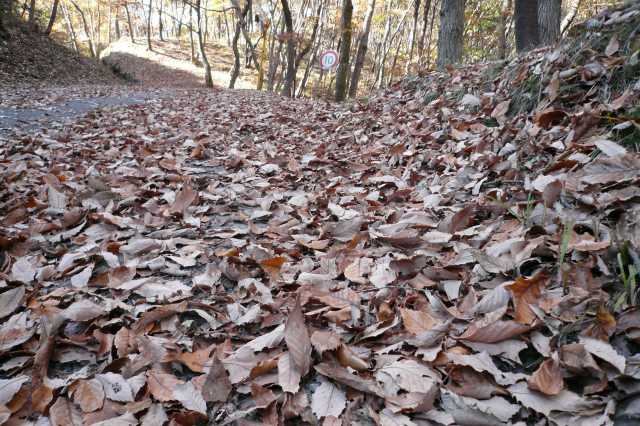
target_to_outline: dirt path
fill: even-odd
[[[161,99],[175,96],[181,90],[173,89],[167,89],[163,90],[143,88],[138,86],[115,86],[111,88],[102,86],[94,88],[90,87],[75,88],[71,87],[66,91],[70,96],[60,93],[60,88],[52,89],[50,94],[42,94],[40,98],[27,100],[21,106],[13,98],[11,102],[0,103],[0,139],[16,133],[41,129],[56,129],[69,122],[80,118],[92,111],[104,108],[123,107],[142,104],[155,99]],[[55,93],[54,97],[51,93]]]

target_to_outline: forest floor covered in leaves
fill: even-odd
[[[634,425],[640,420],[640,314],[637,284],[640,267],[640,126],[637,30],[640,24],[640,5],[603,14],[584,25],[582,36],[558,48],[539,51],[503,66],[480,65],[407,80],[367,100],[342,106],[315,100],[294,100],[252,91],[177,89],[137,104],[95,109],[82,117],[41,130],[15,129],[0,139],[0,420],[8,425],[278,425],[282,424],[363,425]]]

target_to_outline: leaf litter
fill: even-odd
[[[173,99],[159,98],[138,106],[97,111],[59,131],[44,134],[18,132],[1,146],[0,265],[0,418],[8,424],[177,424],[473,425],[548,424],[606,425],[637,421],[638,345],[640,329],[637,288],[640,244],[640,155],[610,123],[624,121],[637,128],[638,82],[615,88],[613,81],[634,61],[630,46],[607,28],[640,19],[637,5],[600,14],[597,38],[609,37],[599,50],[583,47],[582,62],[570,62],[571,44],[540,51],[507,64],[499,78],[491,78],[488,64],[402,82],[371,99],[343,107],[317,101],[285,99],[249,91],[183,91]],[[512,94],[532,74],[544,88],[531,110]]]

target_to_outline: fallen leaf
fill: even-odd
[[[59,397],[51,407],[49,413],[49,419],[52,425],[53,426],[83,426],[84,424],[80,410],[70,401],[63,397]]]
[[[211,360],[211,365],[202,390],[202,394],[206,402],[221,402],[226,401],[232,390],[232,385],[221,361],[215,356]]]
[[[0,294],[0,319],[12,314],[20,305],[25,294],[25,290],[23,286],[21,286],[9,290],[4,292]]]
[[[605,49],[605,54],[608,56],[612,56],[616,54],[618,52],[620,44],[616,36],[614,34],[609,41]]]
[[[312,395],[311,407],[313,412],[319,420],[328,416],[339,417],[342,413],[346,405],[347,400],[346,395],[341,389],[329,381],[324,379],[315,390]]]
[[[515,311],[514,317],[517,322],[527,325],[533,323],[537,317],[530,305],[536,306],[541,296],[542,291],[547,284],[549,277],[545,271],[540,271],[530,278],[518,277],[514,283],[506,286],[511,292],[513,296]]]
[[[532,375],[528,381],[529,388],[533,390],[538,391],[546,395],[557,395],[564,389],[564,384],[560,367],[557,361],[551,358],[549,358],[542,362],[536,371]]]
[[[73,400],[81,409],[85,413],[96,411],[102,408],[105,398],[105,393],[101,381],[97,379],[91,379],[89,380],[81,380],[78,384],[73,393]]]

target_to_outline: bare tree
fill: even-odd
[[[422,27],[421,35],[418,41],[418,57],[422,58],[424,50],[426,36],[428,28],[429,16],[432,0],[426,0],[424,4],[423,20]]]
[[[439,68],[443,68],[447,65],[458,63],[462,59],[463,49],[464,18],[465,8],[465,0],[443,0],[440,13],[440,27],[438,41],[438,55],[437,64]]]
[[[369,0],[363,29],[358,42],[358,46],[353,68],[349,90],[349,97],[354,98],[357,94],[359,82],[361,75],[368,48],[370,31],[375,8],[376,0]]]
[[[151,33],[152,29],[151,16],[152,18],[152,0],[148,0],[148,5],[147,26],[147,50],[152,51]]]
[[[406,63],[406,72],[408,73],[410,70],[417,38],[418,28],[418,21],[420,13],[421,0],[414,0],[414,11],[413,16],[412,27],[410,35],[409,48],[409,55],[408,60]]]
[[[209,88],[213,88],[213,82],[211,68],[210,64],[208,60],[204,43],[203,38],[203,20],[201,14],[201,0],[195,0],[195,7],[197,26],[197,31],[198,41],[200,52],[201,57],[205,70],[205,86]]]
[[[126,2],[125,1],[124,5],[127,21],[131,43],[135,43],[135,39],[134,28],[132,22],[131,16],[128,3]]]
[[[163,12],[163,5],[164,1],[162,0],[158,0],[159,4],[158,15],[158,23],[159,39],[164,42],[164,37],[163,33],[164,33]]]
[[[114,23],[115,35],[117,41],[121,38],[121,33],[119,15],[119,9],[116,5],[114,16]]]
[[[57,16],[57,12],[59,4],[59,0],[54,0],[50,17],[48,25],[45,31],[45,35],[50,35]]]
[[[511,14],[512,0],[502,0],[500,14],[497,28],[498,34],[498,59],[506,59],[507,55],[507,25]]]
[[[36,16],[36,0],[30,0],[30,2],[28,20],[29,27],[33,29],[35,29],[36,24],[35,20]]]
[[[560,39],[561,33],[561,18],[562,0],[538,0],[538,14],[539,34],[541,45],[548,45],[556,43]]]
[[[71,4],[73,5],[80,15],[83,26],[84,31],[89,45],[90,53],[93,58],[97,58],[97,53],[93,39],[93,34],[89,27],[86,17],[85,13],[75,0],[70,0]]]
[[[538,14],[538,0],[515,0],[514,16],[515,18],[516,48],[519,53],[530,50],[538,46],[540,42],[539,37]]]
[[[336,74],[336,101],[340,102],[344,100],[347,93],[348,75],[350,67],[350,58],[352,27],[352,21],[353,5],[351,0],[343,0],[342,8],[341,29],[341,33],[340,60]]]
[[[287,33],[286,36],[286,45],[287,67],[282,91],[282,95],[292,97],[293,92],[295,73],[296,47],[296,40],[293,25],[292,16],[288,0],[281,0],[283,12],[284,21]]]
[[[564,34],[573,22],[582,3],[582,0],[569,0],[568,2],[566,15],[565,16],[561,23],[561,34]]]
[[[13,6],[12,4],[12,0],[0,0],[0,38],[6,35],[7,32],[5,26],[5,22],[8,16],[12,11]]]
[[[79,54],[79,47],[76,34],[70,15],[69,11],[67,7],[63,1],[62,5],[62,9],[65,20],[66,21],[67,29],[71,37],[72,42],[75,52]]]
[[[229,88],[233,89],[238,78],[240,73],[240,52],[238,47],[238,43],[242,30],[242,25],[244,25],[244,19],[248,13],[250,6],[250,2],[247,2],[242,10],[236,8],[236,14],[238,15],[235,32],[233,37],[231,46],[234,54],[234,64],[231,75],[229,86]]]

